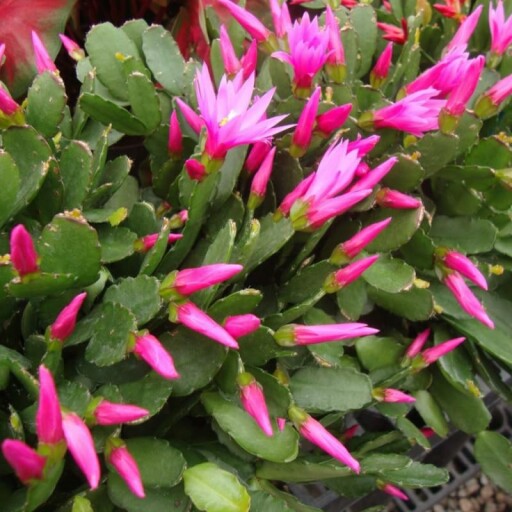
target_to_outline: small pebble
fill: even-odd
[[[495,503],[491,502],[487,502],[485,506],[484,512],[498,512],[498,507]]]
[[[483,500],[487,500],[493,496],[494,492],[494,491],[491,485],[488,484],[484,486],[481,491],[481,496],[485,499]]]
[[[460,500],[459,505],[462,512],[471,512],[474,510],[471,501],[466,498],[464,498]]]
[[[433,507],[433,512],[445,512],[444,507],[441,505],[438,504]]]

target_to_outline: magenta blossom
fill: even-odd
[[[489,23],[491,35],[491,52],[501,57],[512,43],[512,16],[509,16],[505,21],[505,13],[502,0],[498,0],[496,8],[494,10],[492,0],[489,4]]]
[[[328,137],[335,131],[339,129],[346,121],[352,109],[352,105],[350,103],[335,107],[328,111],[316,117],[315,132],[318,133],[324,137]]]
[[[333,293],[338,291],[351,283],[357,279],[371,266],[376,262],[380,255],[372,255],[358,260],[335,272],[334,272],[328,276],[324,284],[324,290],[328,293]]]
[[[444,52],[447,52],[455,48],[460,48],[465,51],[468,43],[476,28],[483,6],[479,5],[461,24],[453,37],[446,47]]]
[[[377,193],[376,200],[378,205],[385,208],[398,209],[414,209],[419,208],[422,204],[421,200],[412,197],[392,189],[387,188],[383,188]]]
[[[265,157],[271,149],[271,142],[266,140],[255,143],[252,147],[248,155],[245,163],[245,167],[248,173],[252,174],[258,170]]]
[[[402,500],[407,501],[409,500],[409,497],[402,490],[395,486],[391,484],[387,483],[382,483],[384,484],[379,485],[380,490],[391,496],[396,497]]]
[[[40,455],[33,449],[21,441],[12,439],[5,439],[2,443],[1,447],[2,453],[4,457],[12,468],[21,482],[28,484],[33,480],[39,480],[43,478],[43,473],[46,462],[46,458]]]
[[[270,0],[270,6],[273,22],[275,33],[279,38],[285,37],[291,28],[292,24],[291,19],[286,1],[280,5],[279,0]]]
[[[180,111],[192,130],[198,135],[199,135],[204,124],[202,119],[195,111],[179,98],[175,98],[176,103],[179,107]]]
[[[30,234],[22,224],[19,224],[12,229],[10,236],[10,255],[12,264],[14,268],[18,273],[20,277],[39,271],[38,258],[33,241]]]
[[[241,7],[229,0],[217,0],[217,3],[228,10],[235,20],[258,42],[264,42],[268,40],[271,34],[271,32],[252,14],[245,9]]]
[[[458,346],[466,340],[463,336],[458,338],[452,339],[441,343],[433,347],[427,349],[421,353],[421,357],[425,365],[429,365],[436,361],[443,356],[453,350]]]
[[[411,359],[418,355],[427,341],[430,334],[430,329],[426,329],[417,335],[417,336],[409,346],[406,352],[405,356]]]
[[[266,192],[268,183],[272,172],[276,148],[274,147],[266,155],[258,170],[255,174],[251,184],[250,194],[248,202],[248,207],[253,210],[259,206],[263,202]]]
[[[39,379],[40,387],[37,411],[36,412],[36,432],[40,443],[52,446],[57,444],[64,440],[64,434],[62,424],[62,414],[55,384],[51,372],[42,364],[39,368]]]
[[[75,327],[78,313],[83,303],[87,296],[87,292],[83,292],[72,299],[72,301],[64,308],[60,312],[56,319],[50,327],[50,338],[62,342],[71,335]]]
[[[338,19],[334,15],[330,6],[328,5],[325,12],[325,30],[327,30],[329,35],[329,42],[328,49],[330,50],[327,59],[326,68],[327,72],[333,81],[337,83],[342,83],[346,75],[345,56]]]
[[[153,233],[146,235],[134,243],[136,250],[142,252],[146,252],[153,248],[157,241],[160,233]],[[183,238],[183,235],[178,233],[170,233],[167,239],[167,243],[173,243],[182,238]]]
[[[317,87],[311,96],[308,100],[301,113],[292,137],[292,144],[290,148],[290,154],[295,157],[303,156],[307,150],[311,142],[320,99],[321,92],[321,88]]]
[[[136,421],[149,415],[149,411],[143,408],[133,405],[128,404],[114,403],[104,399],[101,400],[94,409],[92,415],[96,424],[101,425],[114,425]]]
[[[367,170],[357,182],[355,182],[349,190],[352,192],[364,189],[373,189],[391,170],[398,160],[398,157],[391,157],[382,163],[372,170]]]
[[[200,162],[194,158],[186,159],[184,166],[187,173],[191,179],[197,181],[201,181],[205,178],[207,173],[204,165]]]
[[[458,272],[481,288],[487,291],[488,287],[485,277],[476,266],[469,258],[462,254],[452,250],[448,250],[442,259],[443,263],[449,268]]]
[[[224,329],[235,339],[248,335],[255,331],[259,328],[261,324],[261,320],[256,316],[252,314],[244,314],[242,315],[229,316],[225,319],[223,325]]]
[[[142,359],[157,373],[166,379],[171,380],[179,378],[180,376],[175,367],[174,362],[171,356],[156,337],[150,334],[145,334],[136,337],[135,344],[132,350],[135,355]]]
[[[59,73],[45,46],[35,31],[31,32],[33,46],[35,57],[35,62],[37,70],[39,74],[43,73],[47,71],[54,73]]]
[[[286,325],[278,329],[274,335],[277,343],[283,346],[308,345],[329,342],[335,342],[353,338],[372,335],[378,333],[378,329],[371,328],[362,323],[343,323],[339,324],[317,325],[306,325],[292,324]]]
[[[375,88],[379,88],[383,84],[386,79],[388,75],[392,60],[393,47],[393,43],[389,42],[384,50],[378,58],[377,61],[370,74],[370,84]]]
[[[145,494],[139,468],[135,460],[128,450],[124,443],[116,438],[116,445],[106,452],[107,454],[107,462],[111,464],[125,482],[133,494],[139,498],[144,498]]]
[[[7,91],[2,87],[0,87],[0,111],[7,116],[10,116],[17,112],[20,106],[17,102],[13,100]]]
[[[221,25],[220,30],[220,49],[226,73],[231,76],[236,74],[241,68],[241,64],[236,54],[232,43],[228,33],[224,25]]]
[[[244,372],[237,377],[237,382],[240,389],[240,398],[242,405],[247,412],[256,422],[264,433],[270,437],[273,435],[273,431],[263,391],[261,386],[250,373]]]
[[[474,110],[478,116],[485,119],[495,114],[500,106],[512,93],[512,73],[496,83],[478,99],[475,105]]]
[[[182,133],[177,116],[175,109],[171,114],[169,124],[169,128],[168,143],[167,147],[169,153],[173,158],[178,159],[180,158],[183,151],[183,137]]]
[[[77,62],[85,58],[85,54],[84,51],[75,41],[63,34],[59,34],[59,37],[68,54],[71,58]]]
[[[397,389],[389,388],[375,388],[373,391],[373,395],[375,399],[382,402],[391,403],[412,403],[416,401],[415,398]]]

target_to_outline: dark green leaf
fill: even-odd
[[[512,494],[512,474],[510,470],[512,466],[512,443],[502,435],[496,432],[485,431],[477,434],[474,450],[475,457],[482,468],[482,471],[495,483],[507,492]]]

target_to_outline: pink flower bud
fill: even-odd
[[[325,137],[329,136],[343,125],[347,119],[352,109],[352,104],[346,104],[335,107],[324,113],[319,115],[316,119],[315,130]]]
[[[189,176],[193,180],[200,181],[205,178],[206,174],[206,170],[204,165],[200,161],[193,159],[187,159],[185,162],[185,169]]]
[[[358,154],[358,157],[362,158],[368,154],[376,146],[380,139],[380,136],[376,135],[372,135],[368,137],[362,138],[360,134],[358,134],[357,139],[349,142],[347,151],[352,151],[357,150]]]
[[[413,358],[420,353],[427,340],[430,335],[430,329],[426,329],[419,334],[409,346],[405,354],[405,356],[412,359]]]
[[[458,272],[481,288],[487,291],[488,286],[485,278],[472,261],[464,255],[455,251],[448,251],[443,258],[444,264],[449,268]]]
[[[16,474],[20,481],[27,485],[33,480],[42,480],[44,467],[46,462],[46,458],[40,455],[33,449],[20,440],[5,439],[1,446],[3,455]]]
[[[332,293],[337,291],[354,281],[358,278],[378,259],[379,255],[373,255],[368,257],[363,258],[352,263],[342,269],[335,272],[329,276],[324,284],[324,288],[327,293]]]
[[[255,72],[257,64],[257,51],[258,49],[256,40],[253,40],[249,46],[245,54],[241,57],[242,75],[244,80],[246,80]]]
[[[242,405],[248,414],[253,417],[253,418],[267,436],[271,437],[273,432],[265,399],[261,386],[250,373],[244,372],[238,376],[237,381],[240,388],[240,398]]]
[[[350,191],[355,191],[363,189],[373,189],[391,170],[398,160],[396,157],[391,157],[375,168],[362,176],[350,189]]]
[[[50,327],[50,338],[63,342],[71,335],[75,328],[78,313],[88,293],[84,292],[71,299],[73,300],[59,313],[56,319]]]
[[[75,41],[63,34],[59,34],[59,37],[69,56],[77,62],[86,57],[83,50]]]
[[[483,8],[480,4],[461,24],[453,37],[446,47],[444,51],[447,52],[458,47],[459,47],[464,51],[478,23],[479,18]]]
[[[309,147],[312,138],[314,126],[320,100],[321,88],[317,87],[307,102],[303,110],[302,111],[292,138],[292,145],[289,152],[294,156],[298,157],[303,155]]]
[[[376,63],[370,74],[370,84],[375,88],[379,88],[386,79],[387,78],[392,60],[393,47],[393,43],[389,42],[384,50],[378,58]]]
[[[453,339],[449,340],[427,349],[421,354],[421,356],[426,365],[429,365],[436,361],[443,356],[453,350],[459,345],[465,341],[465,337],[460,337]]]
[[[211,286],[219,284],[230,279],[243,270],[243,266],[238,264],[219,264],[204,265],[200,267],[180,270],[176,275],[173,286],[178,293],[184,297]]]
[[[248,155],[245,163],[245,167],[249,174],[253,174],[254,172],[258,170],[265,157],[271,149],[271,143],[265,140],[257,142],[253,145]]]
[[[355,424],[350,427],[346,429],[343,433],[342,437],[343,441],[348,441],[354,437],[356,433],[359,428],[359,424]]]
[[[258,42],[265,42],[270,36],[270,32],[255,16],[245,9],[232,2],[229,0],[218,0],[218,5],[225,7],[237,22]]]
[[[7,116],[11,116],[21,107],[17,102],[13,100],[9,94],[4,88],[0,87],[0,111]]]
[[[190,107],[184,102],[179,98],[175,98],[176,103],[178,106],[184,118],[195,133],[199,135],[204,123],[200,116]]]
[[[127,485],[134,495],[140,498],[144,498],[145,494],[139,469],[135,460],[128,450],[126,446],[122,445],[113,448],[107,458],[108,463],[112,465]]]
[[[336,342],[359,337],[372,335],[378,333],[378,329],[371,328],[362,323],[343,323],[339,324],[315,325],[306,325],[292,324],[286,325],[278,329],[274,335],[277,343],[283,346],[308,345],[329,342]]]
[[[400,27],[390,24],[382,22],[377,22],[377,27],[383,31],[383,39],[394,42],[401,45],[405,44],[408,34],[408,29],[406,19],[402,18]]]
[[[512,75],[509,75],[499,81],[490,88],[485,94],[486,97],[487,95],[495,106],[499,106],[506,98],[512,94]]]
[[[220,49],[222,58],[224,63],[224,67],[227,75],[233,75],[237,73],[241,68],[241,64],[236,54],[229,36],[227,31],[224,25],[221,25],[220,30]]]
[[[377,194],[376,201],[378,205],[385,208],[402,209],[414,209],[419,208],[422,204],[421,200],[412,197],[392,189],[386,188],[382,188]]]
[[[255,331],[259,328],[261,324],[261,320],[256,316],[252,314],[246,314],[242,315],[231,316],[227,317],[224,322],[224,328],[233,338],[238,339],[251,333]]]
[[[396,497],[402,500],[407,501],[409,500],[409,497],[401,490],[397,487],[388,483],[381,485],[380,488],[381,490],[386,493],[394,497]]]
[[[250,195],[248,203],[249,208],[254,209],[262,203],[266,193],[268,182],[272,172],[276,148],[274,147],[266,155],[259,169],[255,174],[251,184]]]
[[[60,442],[64,439],[64,434],[62,424],[62,415],[56,388],[52,374],[45,366],[41,365],[39,368],[39,379],[40,387],[37,411],[36,414],[36,432],[40,443],[50,445],[54,445]]]
[[[141,246],[140,249],[137,245],[137,250],[140,250],[142,252],[146,252],[150,250],[156,243],[159,237],[159,233],[151,233],[153,234],[146,235],[137,242],[138,245],[139,241]],[[170,233],[168,236],[168,243],[173,243],[182,238],[183,238],[183,235],[178,233]]]
[[[309,187],[313,182],[315,178],[315,173],[312,173],[298,184],[295,189],[286,195],[278,209],[279,212],[286,216],[288,216],[292,207],[296,200],[300,199],[307,191]]]
[[[399,390],[390,388],[384,389],[374,389],[374,395],[377,400],[389,403],[412,403],[416,401],[415,398]]]
[[[175,109],[171,114],[170,119],[169,133],[168,140],[168,150],[171,155],[175,158],[180,158],[183,151],[183,137],[180,125],[177,116]]]
[[[328,5],[325,12],[325,23],[326,29],[329,33],[329,47],[330,53],[327,60],[328,64],[336,66],[343,65],[345,64],[345,58],[344,49],[342,44],[338,20],[334,15],[331,8]]]
[[[421,432],[427,439],[434,436],[435,435],[435,431],[432,428],[428,427],[423,427],[419,430],[421,430]]]
[[[279,431],[283,431],[286,425],[286,419],[284,418],[279,418],[281,417],[277,418],[277,424]]]
[[[502,0],[499,0],[495,10],[493,7],[492,1],[489,5],[489,25],[491,33],[491,52],[501,57],[512,43],[512,16],[508,16],[505,21],[505,12]]]
[[[54,73],[58,73],[58,71],[46,48],[36,32],[32,31],[31,33],[32,37],[32,41],[34,52],[35,58],[35,62],[38,73],[41,74],[47,71]]]
[[[98,487],[100,478],[100,467],[92,436],[89,430],[81,418],[74,413],[65,413],[63,416],[63,428],[68,448],[73,458],[86,478],[91,489],[95,489]]]
[[[134,405],[115,403],[102,399],[94,410],[93,414],[96,424],[105,426],[106,425],[114,425],[136,421],[149,415],[149,411],[143,408]]]
[[[38,258],[32,238],[24,226],[19,224],[11,230],[10,241],[10,251],[12,265],[21,277],[39,271],[38,262]]]
[[[180,377],[174,366],[174,362],[171,356],[156,337],[150,334],[144,334],[144,335],[136,337],[135,345],[133,349],[134,354],[145,361],[156,373],[169,380],[176,379]]]
[[[289,12],[288,7],[286,2],[282,2],[281,6],[278,0],[270,0],[270,5],[275,33],[279,38],[283,38],[287,36],[288,32],[292,26],[291,18]]]

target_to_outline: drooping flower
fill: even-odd
[[[284,346],[307,345],[329,342],[335,342],[358,337],[369,336],[377,333],[379,329],[374,329],[363,323],[341,323],[339,324],[317,325],[306,325],[292,324],[286,325],[280,328],[275,332],[274,337],[278,344]]]
[[[491,35],[491,52],[498,56],[502,56],[507,50],[512,43],[512,16],[509,16],[505,21],[505,13],[502,0],[498,0],[496,8],[493,7],[493,2],[489,2],[489,24]]]
[[[228,10],[233,17],[254,39],[260,43],[267,41],[271,35],[271,33],[253,14],[229,0],[217,0],[217,3]]]
[[[175,159],[179,159],[183,151],[183,135],[178,120],[176,111],[174,110],[171,114],[169,124],[169,129],[168,142],[167,146],[169,154]]]
[[[427,340],[430,335],[430,329],[426,329],[417,335],[417,336],[409,346],[405,354],[405,357],[412,359],[420,353]]]
[[[75,327],[78,313],[83,303],[87,296],[87,292],[83,292],[72,299],[72,301],[65,307],[61,311],[50,327],[50,338],[62,342],[71,335]]]
[[[377,27],[384,32],[383,39],[402,45],[407,41],[408,31],[407,22],[405,18],[402,18],[400,27],[390,24],[382,22],[377,22]]]
[[[301,113],[292,137],[292,141],[290,149],[290,154],[295,157],[300,157],[305,154],[311,142],[320,99],[321,92],[321,88],[317,87],[311,96],[308,100]]]
[[[442,258],[442,262],[449,268],[458,272],[481,288],[487,291],[488,287],[485,277],[483,275],[473,262],[466,256],[454,250],[448,250]]]
[[[29,484],[33,480],[40,480],[43,476],[43,472],[47,459],[39,454],[33,449],[20,440],[6,439],[1,444],[2,453],[5,458],[14,471],[19,480],[25,484]]]
[[[358,260],[335,272],[334,272],[327,277],[323,286],[324,290],[328,293],[335,293],[358,278],[371,266],[376,262],[380,255],[372,255]]]
[[[288,32],[288,37],[289,53],[282,51],[273,52],[272,56],[280,60],[289,64],[293,69],[294,74],[293,83],[293,91],[296,96],[305,98],[309,96],[312,88],[315,76],[322,68],[328,59],[329,31],[319,28],[317,16],[311,20],[308,13],[304,13],[303,17],[299,20],[295,21],[292,27]]]
[[[12,229],[10,236],[10,251],[11,261],[14,268],[18,273],[20,277],[37,272],[39,271],[38,258],[33,241],[30,234],[22,224],[19,224]]]
[[[268,152],[255,175],[252,181],[248,203],[248,208],[254,210],[263,202],[266,192],[268,183],[272,172],[276,148],[274,147]]]
[[[96,425],[114,425],[136,421],[149,415],[149,411],[141,407],[129,404],[115,403],[109,401],[105,399],[101,399],[99,403],[95,407],[92,413],[92,417]]]
[[[342,443],[327,430],[322,424],[304,411],[295,406],[291,406],[288,413],[290,418],[294,423],[300,434],[309,441],[314,444],[333,457],[349,467],[356,474],[360,474],[360,464],[349,452]]]
[[[421,353],[421,359],[423,360],[424,364],[429,365],[436,361],[443,356],[453,350],[458,346],[465,341],[465,337],[458,337],[441,343],[433,347],[427,349]]]
[[[317,116],[314,127],[315,133],[319,133],[322,137],[329,137],[332,133],[340,128],[346,121],[352,109],[352,105],[350,103],[335,107],[326,112]]]
[[[142,359],[157,373],[166,379],[171,380],[179,378],[180,376],[175,367],[174,362],[171,356],[156,337],[148,333],[136,337],[135,342],[132,352]]]
[[[447,52],[451,50],[456,48],[460,48],[465,51],[468,43],[476,28],[483,6],[479,5],[461,24],[455,34],[446,47],[444,51]]]
[[[377,61],[370,74],[370,84],[375,88],[379,88],[383,84],[386,79],[388,75],[392,60],[393,47],[393,43],[389,42],[384,50],[378,58]]]
[[[261,385],[257,382],[252,374],[244,372],[237,376],[237,381],[240,391],[240,398],[242,405],[246,411],[256,422],[264,433],[270,437],[273,435],[273,431],[265,399]]]
[[[57,67],[51,58],[44,44],[41,40],[38,34],[34,31],[31,32],[32,39],[32,43],[34,51],[36,68],[39,74],[43,73],[47,71],[54,73],[58,73]]]
[[[224,329],[235,339],[245,336],[255,331],[259,328],[261,324],[261,320],[256,316],[252,314],[244,314],[242,315],[229,316],[225,319],[223,325]]]
[[[59,34],[59,37],[69,56],[74,60],[78,62],[86,57],[83,49],[73,40],[64,34]]]
[[[376,203],[383,208],[402,209],[414,209],[419,208],[422,204],[421,200],[415,198],[397,191],[385,187],[378,191],[376,198]]]
[[[36,415],[36,432],[40,443],[48,445],[55,445],[64,440],[64,434],[62,424],[62,414],[55,384],[51,372],[42,364],[39,368],[39,380],[40,386],[38,404]]]
[[[81,418],[76,413],[64,413],[62,420],[62,425],[67,445],[71,455],[86,478],[91,489],[95,489],[98,487],[100,478],[100,467],[93,439],[89,430]]]
[[[106,451],[106,459],[108,463],[112,465],[117,472],[125,482],[133,494],[140,498],[145,498],[145,493],[139,468],[135,460],[128,450],[125,444],[120,439],[115,439],[115,444],[112,442],[109,443],[114,446],[109,446]]]

